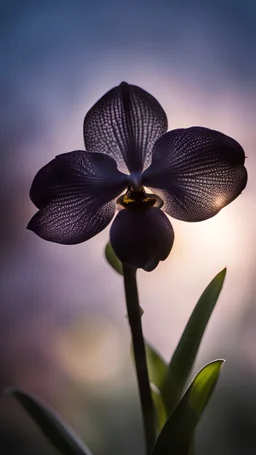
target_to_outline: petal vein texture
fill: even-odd
[[[225,206],[235,199],[243,190],[247,182],[247,172],[244,166],[245,156],[242,147],[233,139],[219,132],[201,127],[193,127],[186,129],[177,129],[164,134],[156,142],[154,147],[151,166],[143,173],[143,185],[153,189],[164,201],[163,209],[172,217],[185,221],[202,221],[215,215]]]
[[[115,161],[110,157],[103,154],[92,154],[81,150],[59,155],[38,172],[32,184],[30,197],[39,210],[30,221],[28,228],[44,239],[58,243],[67,244],[73,244],[80,243],[94,236],[108,225],[115,213],[115,198],[123,191],[127,184],[127,176],[118,171]]]
[[[92,152],[100,152],[109,155],[114,158],[117,163],[120,170],[131,173],[141,172],[151,163],[152,150],[155,142],[167,129],[167,118],[164,111],[156,99],[141,88],[123,83],[106,93],[90,110],[87,114],[84,120],[84,137],[86,149]]]

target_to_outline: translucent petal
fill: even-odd
[[[123,263],[136,268],[142,268],[148,271],[152,270],[158,265],[159,261],[165,260],[168,256],[172,247],[174,239],[174,233],[170,222],[162,210],[153,207],[143,210],[122,209],[117,215],[111,227],[110,234],[110,242],[117,256]]]
[[[157,138],[167,130],[167,118],[164,111],[156,99],[141,88],[123,83],[106,93],[90,110],[87,114],[84,121],[84,137],[86,149],[92,152],[100,152],[105,153],[113,157],[117,161],[119,169],[128,172],[140,172],[150,164],[153,146]]]
[[[242,147],[233,139],[219,132],[201,127],[193,127],[186,129],[177,129],[163,135],[154,146],[151,166],[144,172],[142,181],[144,185],[155,190],[164,201],[163,209],[172,217],[185,221],[202,221],[215,215],[225,206],[235,199],[243,190],[247,182],[247,172],[244,166],[245,156]]]
[[[127,176],[118,171],[115,161],[110,157],[103,154],[92,154],[81,150],[59,155],[38,172],[32,184],[30,196],[35,205],[40,209],[30,221],[28,228],[44,239],[57,243],[68,244],[80,243],[94,236],[106,227],[114,216],[115,204],[113,200],[122,192],[127,185]]]

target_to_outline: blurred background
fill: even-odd
[[[242,195],[215,217],[205,222],[192,224],[172,220],[176,236],[171,256],[152,273],[139,272],[139,286],[145,335],[168,360],[198,298],[211,279],[226,265],[228,270],[224,288],[204,337],[194,370],[216,357],[227,358],[216,392],[197,430],[197,454],[256,454],[256,297],[256,244],[255,239],[256,217],[255,203],[256,187],[255,123],[256,91],[256,3],[252,0],[171,0],[93,0],[0,0],[0,135],[1,139],[0,192],[1,227],[0,386],[17,385],[41,396],[57,409],[84,439],[95,455],[142,454],[142,429],[135,376],[130,358],[130,336],[127,323],[122,280],[105,262],[103,252],[108,239],[108,229],[86,243],[75,246],[63,246],[45,242],[25,228],[35,209],[29,198],[30,185],[36,172],[57,154],[83,148],[82,126],[84,115],[100,96],[123,80],[140,86],[154,95],[168,114],[169,129],[199,125],[219,130],[235,138],[246,150],[249,183]],[[12,398],[5,396],[0,401],[0,455],[51,455],[55,453],[31,420]]]

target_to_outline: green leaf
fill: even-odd
[[[164,398],[164,402],[167,410],[169,416],[181,398],[183,392],[190,373],[199,348],[200,344],[202,338],[210,317],[214,309],[224,282],[226,273],[226,269],[224,269],[212,280],[201,296],[186,326],[178,345],[168,366],[168,372],[161,387],[159,387]]]
[[[118,273],[122,275],[123,275],[123,268],[122,263],[117,257],[110,243],[111,242],[108,242],[105,248],[105,255],[106,259],[112,268]]]
[[[220,370],[224,360],[220,359],[212,362],[205,366],[197,375],[190,385],[179,403],[172,414],[167,421],[162,430],[152,450],[151,455],[188,455],[193,437],[195,428],[205,408],[216,385],[219,376]]]
[[[152,383],[150,383],[151,391],[155,409],[157,420],[157,426],[159,431],[161,430],[165,423],[167,419],[166,410],[164,405],[163,398],[159,389]]]
[[[159,430],[161,430],[166,421],[167,417],[166,410],[164,403],[162,394],[159,388],[162,384],[167,372],[168,364],[153,346],[148,342],[144,339],[145,346],[146,352],[147,364],[150,382],[152,394],[156,412],[158,427]]]
[[[7,388],[4,393],[14,396],[30,415],[53,445],[62,455],[92,455],[88,448],[84,444],[81,440],[60,416],[40,399],[35,397],[20,389],[16,388]]]
[[[168,365],[167,363],[154,347],[148,342],[144,340],[145,344],[147,363],[150,381],[151,382],[152,382],[159,390],[161,386],[167,373]]]
[[[163,397],[159,389],[159,387],[162,383],[167,371],[168,364],[151,344],[144,339],[146,354],[147,365],[151,390],[157,419],[158,428],[160,431],[167,419],[166,409],[164,404]],[[134,362],[134,355],[133,346],[131,346],[131,353],[133,364]]]
[[[190,445],[189,455],[196,455],[195,440],[195,438],[192,438],[192,441]]]

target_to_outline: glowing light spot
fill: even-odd
[[[221,208],[225,206],[226,202],[226,197],[224,196],[217,196],[215,200],[214,201],[214,207],[218,208],[222,209]]]
[[[123,364],[123,356],[122,347],[119,334],[115,326],[107,318],[94,316],[88,317],[88,315],[85,319],[81,318],[78,322],[73,325],[59,337],[56,348],[60,362],[63,367],[73,380],[81,385],[85,385],[89,383],[93,385],[101,383],[112,382],[121,371]]]

